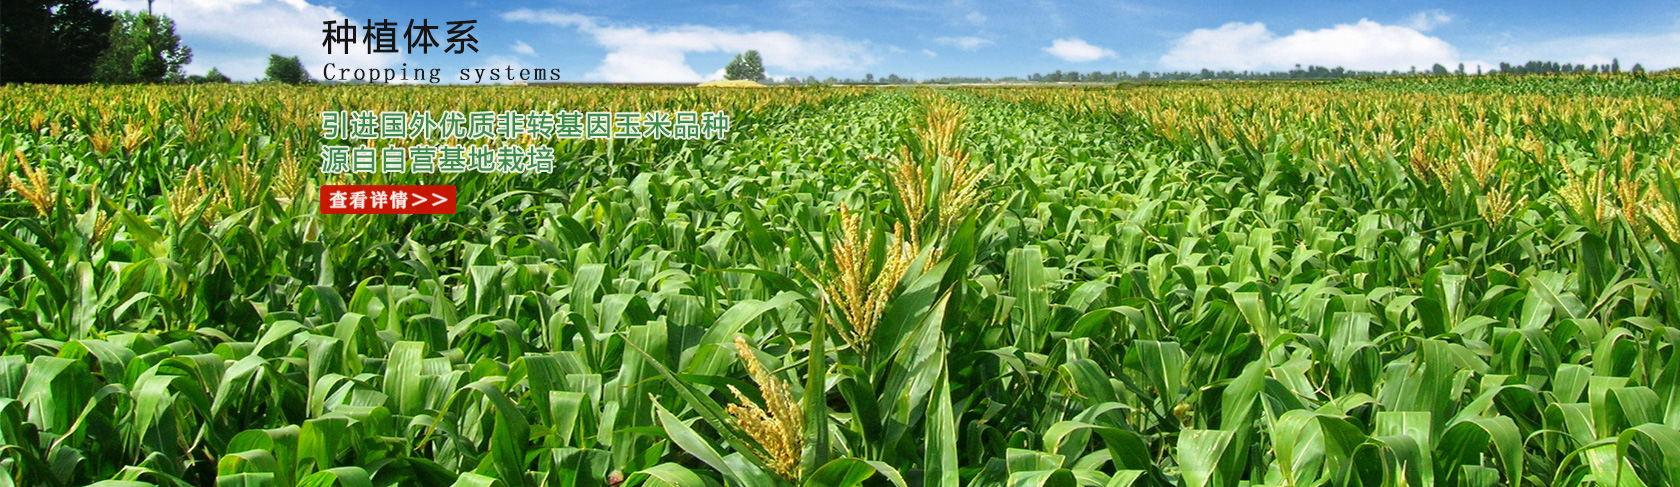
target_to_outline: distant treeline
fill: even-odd
[[[189,81],[182,68],[192,60],[192,50],[181,43],[173,19],[148,12],[117,12],[95,8],[96,0],[4,0],[0,5],[0,82],[71,84],[94,82],[103,83],[148,83]],[[213,69],[210,74],[199,79],[227,80]]]
[[[1522,64],[1500,63],[1497,68],[1485,71],[1479,66],[1468,69],[1461,63],[1452,68],[1437,63],[1422,72],[1416,66],[1406,71],[1371,71],[1351,70],[1340,67],[1298,66],[1291,70],[1266,72],[1250,71],[1212,70],[1163,72],[1141,71],[1134,74],[1126,71],[1100,72],[1056,71],[1045,74],[1035,73],[1024,77],[943,77],[918,80],[890,74],[880,79],[869,73],[862,79],[828,77],[823,79],[808,76],[804,78],[792,77],[769,81],[778,84],[905,84],[914,83],[937,84],[1047,82],[1132,82],[1216,80],[1319,80],[1427,75],[1438,76],[1459,76],[1493,74],[1559,74],[1620,73],[1625,72],[1617,59],[1610,63],[1599,65],[1533,61]],[[1642,73],[1646,70],[1636,63],[1628,72]]]

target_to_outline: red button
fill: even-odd
[[[457,212],[456,198],[457,188],[452,185],[322,185],[320,196],[320,213],[325,214],[453,214]]]

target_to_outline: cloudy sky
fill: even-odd
[[[1680,67],[1680,3],[1668,0],[1419,2],[1361,1],[1240,2],[1225,0],[1013,0],[650,2],[634,0],[531,1],[267,0],[155,0],[154,9],[175,19],[181,36],[196,55],[187,72],[200,74],[214,67],[239,80],[260,78],[268,54],[298,55],[318,80],[326,63],[349,68],[421,67],[443,69],[444,82],[455,82],[461,68],[500,67],[558,69],[566,81],[692,81],[719,77],[732,54],[752,48],[761,51],[771,76],[864,77],[1012,76],[1051,71],[1284,70],[1300,63],[1370,70],[1425,69],[1435,63],[1471,66],[1538,59],[1577,63],[1606,63],[1618,57],[1625,70],[1640,62],[1648,69]],[[367,54],[359,43],[349,54],[327,52],[323,21],[350,19],[359,24],[368,19],[398,22],[476,20],[477,53]],[[100,8],[143,11],[146,0],[101,0]]]

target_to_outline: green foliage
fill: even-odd
[[[900,90],[777,88],[758,90],[573,87],[11,86],[0,89],[0,104],[38,108],[0,113],[0,169],[8,181],[0,210],[0,485],[505,486],[603,485],[896,486],[1661,486],[1680,476],[1680,328],[1680,222],[1675,166],[1680,110],[1672,98],[1619,94],[1614,78],[1504,79],[1510,85],[1307,85],[1114,89]],[[646,110],[725,109],[733,120],[726,140],[545,140],[563,160],[552,174],[317,174],[320,110],[506,109],[619,106],[629,101]],[[453,216],[318,215],[318,184],[455,184],[462,210]],[[847,289],[882,301],[855,314]],[[792,432],[798,450],[778,449],[774,434]],[[1519,94],[1547,90],[1582,94],[1551,98]],[[780,415],[753,423],[753,410]]]
[[[172,19],[143,12],[120,12],[115,15],[115,21],[109,31],[109,47],[100,56],[96,66],[95,80],[104,83],[124,84],[131,83],[153,83],[184,80],[181,67],[190,62],[192,57],[191,49],[181,44]]]
[[[310,77],[297,56],[289,57],[284,57],[277,54],[271,54],[268,60],[268,64],[265,70],[265,80],[275,82],[294,85],[307,83],[310,81]]]
[[[730,80],[766,81],[762,57],[756,50],[749,50],[744,53],[735,56],[725,67],[725,79]]]
[[[108,34],[115,22],[110,12],[94,8],[95,0],[9,0],[0,5],[0,58],[0,83],[20,82],[31,83],[84,83],[94,79],[96,61],[111,43]]]
[[[213,83],[229,83],[233,80],[224,74],[220,73],[218,69],[213,68],[204,75],[192,75],[187,77],[187,81],[194,84]]]

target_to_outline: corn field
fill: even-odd
[[[1680,484],[1680,153],[1680,77],[1388,79],[1317,84],[1189,84],[1101,88],[790,88],[756,89],[558,87],[0,86],[0,350],[0,487],[19,486],[940,486],[1663,486]],[[734,119],[725,140],[550,140],[559,161],[553,174],[320,174],[322,110],[724,110]],[[320,184],[457,184],[461,211],[452,215],[319,215]]]

